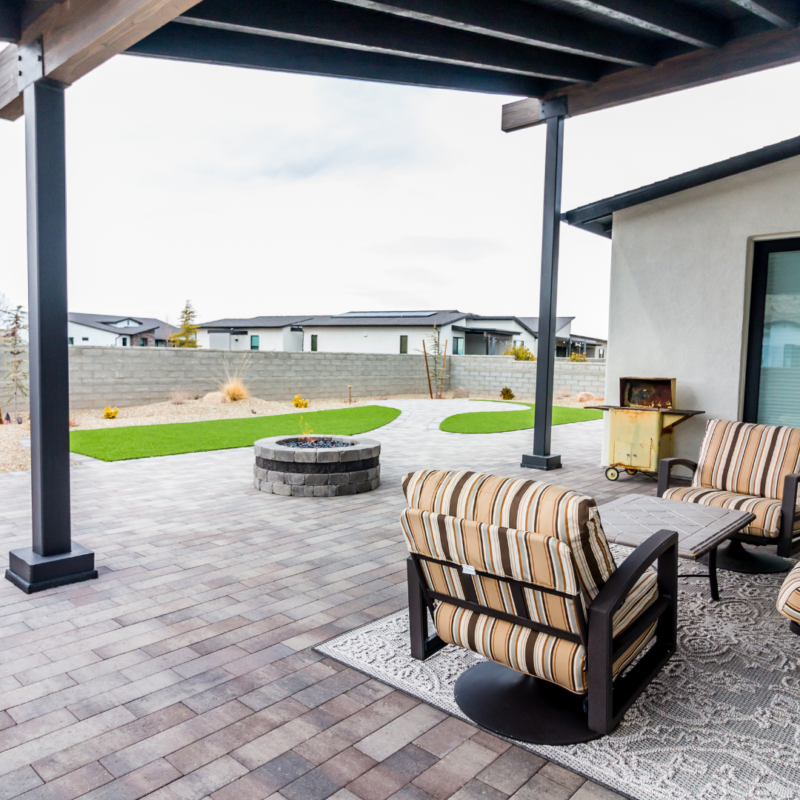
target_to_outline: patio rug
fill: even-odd
[[[515,744],[635,800],[726,800],[800,798],[800,638],[789,631],[788,622],[776,612],[775,603],[784,575],[753,576],[720,571],[721,602],[710,601],[707,580],[680,579],[678,652],[611,735],[586,744],[562,747]],[[466,719],[453,700],[453,686],[459,674],[483,658],[450,645],[424,662],[410,658],[407,613],[400,611],[339,636],[314,649],[458,718]],[[681,560],[680,573],[696,573],[703,568]],[[618,563],[632,551],[614,548]]]

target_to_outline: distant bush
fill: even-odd
[[[508,356],[513,356],[515,360],[524,361],[535,361],[536,359],[533,353],[522,343],[509,345],[504,352],[503,355]]]
[[[187,390],[175,390],[170,393],[169,400],[170,403],[178,405],[183,404],[195,398],[194,394]]]
[[[309,404],[309,400],[302,397],[301,394],[297,394],[293,399],[293,405],[297,408],[308,408]]]
[[[113,408],[109,407],[104,407],[104,419],[116,419],[119,409],[116,407]]]
[[[587,362],[587,356],[583,353],[572,353],[569,357],[569,362]]]
[[[509,387],[505,387],[501,389],[500,394],[501,398],[505,400],[510,400],[514,399],[515,395]]]
[[[229,364],[227,359],[223,356],[223,364],[225,379],[218,384],[220,391],[227,401],[235,402],[251,398],[248,387],[244,381],[244,377],[248,371],[252,354],[248,352],[235,359],[233,364]]]
[[[234,377],[225,382],[221,387],[221,391],[231,402],[235,402],[247,399],[251,396],[248,389],[240,377]]]

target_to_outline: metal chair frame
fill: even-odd
[[[508,584],[517,614],[510,614],[480,604],[470,573],[465,575],[460,564],[413,553],[407,559],[411,649],[411,656],[422,661],[447,645],[436,633],[428,635],[428,611],[433,616],[437,602],[444,602],[584,645],[587,656],[588,688],[588,728],[602,735],[610,733],[676,650],[677,638],[677,588],[678,536],[675,532],[663,530],[654,534],[636,549],[611,576],[584,614],[580,595],[566,594],[552,588],[476,570],[474,574]],[[530,619],[522,590],[526,588],[573,600],[578,621],[579,634],[555,628]],[[635,622],[615,639],[613,635],[613,617],[639,578],[657,560],[658,598]],[[466,600],[435,591],[428,587],[422,567],[425,561],[460,570],[460,581]],[[659,622],[653,643],[642,657],[614,680],[613,664],[655,620]]]

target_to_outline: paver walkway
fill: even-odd
[[[592,494],[600,501],[632,491],[654,492],[654,484],[639,478],[607,483],[599,466],[602,422],[557,426],[553,431],[554,451],[562,454],[566,469],[545,474],[519,468],[520,453],[530,450],[532,431],[470,436],[440,433],[437,422],[447,415],[482,407],[467,401],[396,401],[404,414],[374,435],[382,442],[382,487],[373,493],[343,498],[285,498],[256,492],[252,486],[252,450],[242,449],[106,464],[94,461],[72,470],[74,539],[96,550],[100,579],[27,597],[3,580],[0,586],[0,800],[18,797],[34,800],[106,799],[213,800],[355,800],[503,800],[597,800],[617,795],[313,652],[312,645],[401,608],[405,605],[405,549],[397,519],[405,503],[399,483],[404,472],[423,467],[464,468],[550,480]],[[0,558],[11,548],[29,544],[30,507],[28,474],[0,476]]]

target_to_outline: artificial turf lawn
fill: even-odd
[[[105,461],[114,461],[252,446],[256,440],[267,437],[305,433],[344,435],[355,435],[376,429],[394,420],[401,413],[397,409],[380,406],[363,406],[353,408],[246,418],[74,431],[70,433],[70,448],[72,452]]]
[[[471,412],[450,416],[441,423],[440,430],[447,432],[469,434],[495,433],[529,429],[534,428],[534,404],[518,403],[529,408],[499,412]],[[552,424],[557,425],[603,418],[602,412],[588,409],[553,406]]]

